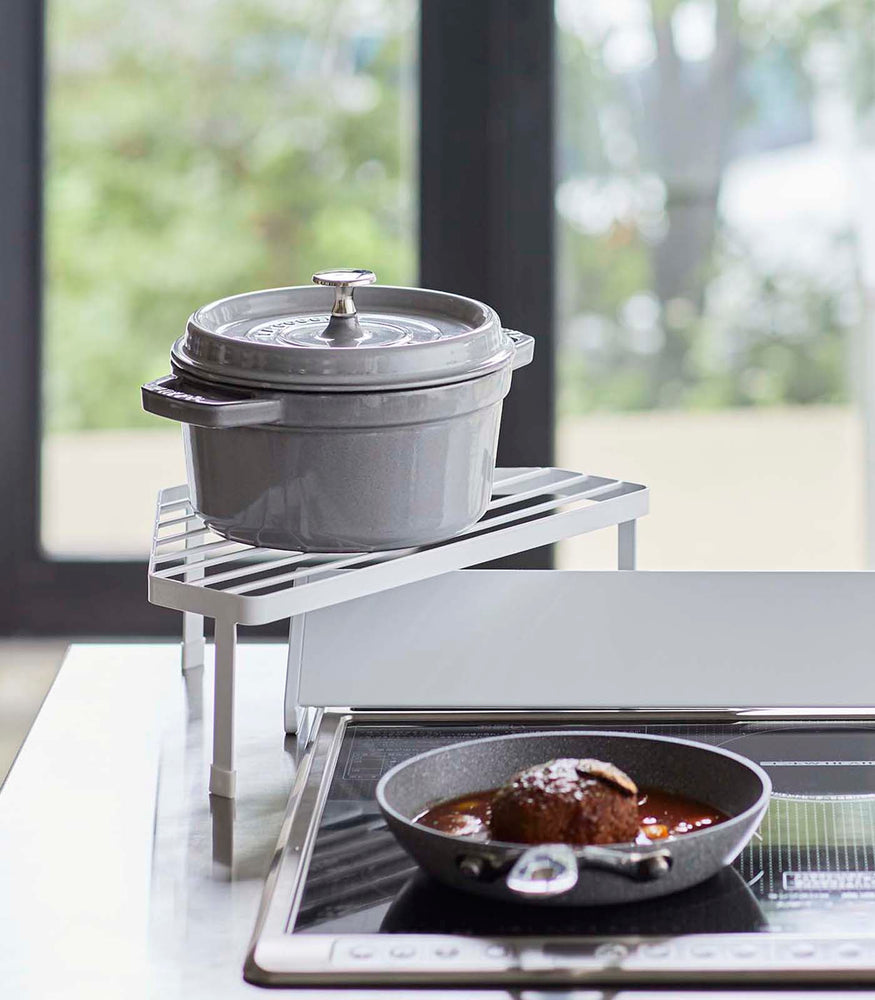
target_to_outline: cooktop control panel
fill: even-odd
[[[711,971],[796,970],[800,972],[875,967],[875,938],[862,936],[832,939],[754,935],[738,935],[729,940],[722,936],[695,935],[658,940],[626,939],[491,941],[450,937],[410,936],[379,938],[353,935],[336,939],[331,950],[331,965],[336,969],[365,971],[386,968],[421,970],[427,968],[439,975],[443,972],[506,970],[529,971],[564,970],[576,972],[615,970],[619,972]]]
[[[288,840],[275,884],[265,898],[266,913],[246,973],[251,980],[274,983],[466,983],[473,984],[675,982],[711,984],[741,980],[875,983],[875,719],[859,721],[711,718],[585,720],[570,714],[515,724],[466,713],[455,723],[452,715],[377,718],[375,713],[324,714],[315,740],[308,780],[292,810]],[[386,827],[373,796],[378,779],[394,764],[434,747],[500,733],[543,730],[555,727],[605,729],[682,737],[725,747],[759,762],[773,780],[773,797],[760,829],[735,863],[704,883],[677,894],[632,905],[589,907],[503,905],[440,886],[422,873]]]

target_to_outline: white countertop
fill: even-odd
[[[282,714],[285,657],[282,645],[249,645],[241,655],[238,698],[239,793],[236,804],[214,799],[212,816],[207,792],[210,725],[202,719],[201,704],[211,705],[211,670],[198,670],[183,679],[177,645],[77,645],[71,649],[0,794],[0,994],[11,998],[202,997],[221,998],[264,994],[242,981],[241,968],[260,899],[262,879],[276,840],[294,772],[294,757],[284,749]]]
[[[0,996],[21,1000],[138,1000],[144,998],[208,1000],[276,995],[243,982],[242,967],[261,896],[262,881],[278,835],[294,773],[294,740],[284,738],[282,717],[286,648],[272,643],[242,646],[238,675],[238,796],[236,803],[207,797],[210,727],[200,708],[211,705],[211,669],[181,675],[178,646],[171,644],[73,645],[0,794]],[[506,990],[468,991],[404,991],[407,997],[510,999]],[[344,990],[343,998],[398,997],[397,992]],[[278,993],[326,1000],[340,992],[283,990]],[[552,997],[599,998],[601,990],[551,992]],[[720,998],[742,994],[672,991],[673,996]],[[611,996],[642,1000],[656,994],[631,989]],[[513,995],[533,1000],[546,995],[535,990]],[[775,997],[773,992],[744,992],[745,997]],[[805,993],[806,998],[840,996],[831,992]]]
[[[285,738],[283,718],[286,648],[282,643],[241,645],[237,676],[237,800],[208,798],[212,689],[212,647],[207,649],[207,667],[182,676],[178,644],[73,645],[0,793],[0,998],[12,1000],[226,1000],[282,995],[327,1000],[340,992],[319,990],[266,990],[244,983],[241,971],[261,898],[262,882],[275,847],[295,771],[295,738]],[[404,996],[459,1000],[459,992],[405,991]],[[346,990],[344,1000],[387,997],[386,991]],[[466,991],[464,996],[508,1000],[506,991]]]

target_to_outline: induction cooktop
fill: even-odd
[[[875,720],[831,721],[710,713],[681,715],[559,712],[534,714],[325,712],[318,717],[309,750],[300,766],[246,966],[247,979],[263,984],[476,986],[654,984],[815,981],[849,984],[875,981]],[[605,729],[681,737],[728,748],[759,762],[773,778],[773,798],[761,827],[737,861],[709,881],[679,894],[634,905],[580,908],[503,904],[447,889],[426,877],[397,843],[381,818],[374,794],[379,777],[398,762],[431,748],[485,736],[561,728]]]

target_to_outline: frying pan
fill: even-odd
[[[772,783],[760,766],[728,750],[680,739],[614,732],[560,731],[503,736],[459,743],[413,757],[391,769],[377,785],[376,799],[393,834],[424,870],[451,887],[504,901],[586,906],[634,902],[675,892],[702,882],[733,861],[753,836],[768,806]],[[574,847],[565,844],[525,845],[493,841],[478,843],[414,823],[413,818],[435,803],[500,786],[522,768],[565,757],[602,759],[618,766],[639,784],[700,800],[726,813],[731,818],[717,825],[643,847],[633,844]]]

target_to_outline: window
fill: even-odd
[[[31,0],[7,0],[0,46],[0,297],[4,302],[4,365],[0,365],[1,549],[6,563],[0,578],[0,631],[97,635],[179,633],[178,617],[147,604],[144,560],[157,488],[183,478],[178,431],[140,413],[138,385],[167,371],[169,345],[191,311],[214,296],[264,286],[299,282],[328,263],[370,266],[383,281],[411,282],[473,295],[496,306],[506,324],[537,336],[538,355],[505,404],[498,460],[505,465],[550,464],[552,458],[553,174],[553,11],[540,0],[343,0],[278,4],[268,0],[163,1],[135,8],[104,0],[49,0],[46,9]],[[516,565],[547,566],[548,551],[519,556]]]
[[[284,5],[261,0],[167,1],[134,10],[106,0],[49,0],[46,13],[28,0],[9,0],[0,42],[0,199],[0,281],[8,335],[0,377],[0,443],[7,473],[0,481],[3,550],[12,553],[6,628],[76,633],[175,630],[143,600],[143,562],[155,490],[183,476],[177,433],[139,412],[138,385],[166,370],[168,347],[190,311],[215,295],[301,280],[324,264],[364,264],[386,281],[414,282],[476,296],[496,306],[506,324],[537,336],[536,364],[520,373],[505,407],[499,456],[502,465],[556,464],[644,481],[653,487],[653,513],[640,527],[640,565],[670,568],[854,568],[869,565],[875,531],[872,361],[866,308],[873,284],[873,215],[865,197],[873,179],[871,11],[844,0],[810,5],[720,0],[549,5],[536,0],[355,0]],[[559,566],[612,565],[613,540],[594,536],[559,546]],[[516,559],[516,565],[547,566],[548,553]]]
[[[867,540],[875,509],[866,489],[866,459],[875,394],[863,305],[871,297],[873,217],[865,199],[872,174],[871,10],[851,3],[804,4],[683,0],[677,3],[581,4],[562,0],[557,5],[559,174],[557,190],[559,311],[558,462],[643,481],[653,486],[652,513],[640,527],[639,560],[643,567],[677,569],[857,569],[867,564]],[[563,544],[560,566],[611,566],[609,540],[592,537]]]

